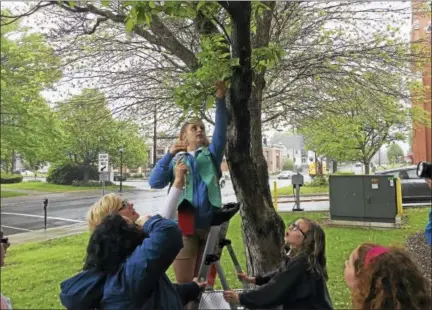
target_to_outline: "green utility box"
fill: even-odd
[[[348,222],[352,221],[359,222],[369,222],[396,224],[398,212],[398,205],[399,201],[397,192],[398,180],[388,176],[363,175],[343,176],[331,175],[329,179],[330,193],[330,217],[331,221],[344,221]]]

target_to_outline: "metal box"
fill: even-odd
[[[358,221],[369,222],[392,223],[396,223],[397,207],[397,201],[396,184],[395,179],[391,176],[364,175],[348,176],[343,176],[331,175],[329,179],[330,195],[330,216],[331,220],[344,221]]]

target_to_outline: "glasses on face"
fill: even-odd
[[[306,234],[302,231],[298,224],[294,222],[293,222],[289,224],[289,230],[295,231],[299,231],[304,237],[305,238],[306,238]]]
[[[0,242],[5,245],[6,249],[7,248],[11,245],[10,244],[7,237],[6,238],[2,238],[1,237]]]
[[[118,210],[120,211],[125,209],[128,208],[129,204],[130,206],[130,202],[126,199],[125,198],[122,202],[122,207]]]

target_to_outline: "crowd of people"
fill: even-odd
[[[212,142],[208,140],[203,122],[198,119],[189,120],[181,128],[178,140],[156,165],[149,180],[150,185],[154,188],[170,187],[166,203],[156,215],[141,215],[136,212],[133,203],[115,194],[106,195],[93,205],[88,212],[87,221],[91,234],[82,271],[61,283],[60,301],[66,309],[188,309],[199,297],[206,284],[197,280],[199,266],[203,255],[205,243],[214,214],[222,206],[221,191],[219,185],[220,169],[226,138],[228,114],[225,102],[226,88],[224,82],[216,82],[216,122]],[[240,305],[248,309],[273,309],[280,306],[284,309],[334,309],[327,284],[328,280],[325,231],[318,223],[306,218],[301,218],[292,223],[288,223],[285,235],[284,256],[281,260],[281,267],[270,274],[256,275],[238,274],[239,279],[255,285],[255,289],[241,292],[225,291],[222,296],[228,303]],[[408,253],[401,248],[365,243],[355,248],[345,262],[344,278],[347,286],[351,291],[352,309],[398,309],[423,310],[431,308],[431,295],[428,283]],[[1,232],[1,266],[10,243]],[[9,300],[1,294],[1,309],[13,309]],[[176,283],[172,282],[166,273],[171,264],[174,268]],[[194,207],[183,214],[178,208],[185,203]],[[182,221],[175,219],[181,216]]]

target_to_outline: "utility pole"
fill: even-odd
[[[154,118],[153,135],[153,167],[155,166],[157,159],[157,113],[156,106],[155,104],[154,111]]]

